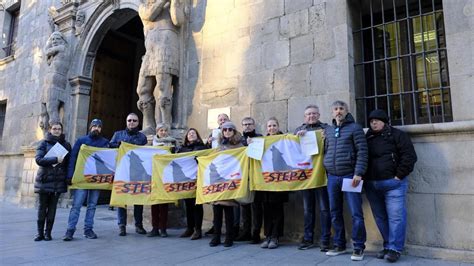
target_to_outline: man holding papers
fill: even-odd
[[[80,210],[84,201],[87,197],[87,209],[84,222],[84,236],[89,239],[96,239],[97,237],[93,230],[94,217],[97,203],[100,194],[100,190],[92,190],[76,189],[74,192],[72,205],[69,216],[67,230],[63,238],[64,241],[69,241],[73,240],[73,237],[80,214]],[[89,129],[89,134],[78,139],[75,144],[72,150],[68,169],[67,178],[68,183],[71,184],[71,181],[74,174],[76,163],[80,148],[83,144],[94,147],[101,147],[105,148],[109,147],[109,141],[105,138],[101,136],[102,122],[100,119],[93,119],[90,124]]]
[[[400,254],[404,247],[406,228],[406,194],[408,185],[407,176],[413,171],[417,158],[413,145],[408,135],[404,132],[390,126],[388,117],[384,110],[374,110],[369,114],[370,127],[366,135],[369,152],[369,159],[368,170],[364,177],[367,181],[364,185],[367,197],[369,201],[375,221],[383,238],[383,250],[377,254],[377,258],[381,259],[385,259],[390,262],[395,262],[399,259]]]
[[[343,214],[343,194],[346,199],[352,216],[352,229],[353,253],[350,259],[358,261],[363,260],[365,247],[366,235],[362,206],[362,197],[360,192],[342,192],[344,179],[351,179],[352,187],[357,187],[362,185],[361,180],[366,171],[368,162],[368,153],[367,142],[362,127],[355,122],[352,116],[348,111],[348,105],[342,101],[335,101],[331,107],[333,120],[331,125],[325,129],[325,145],[324,166],[326,169],[328,177],[328,190],[332,225],[335,231],[334,240],[334,248],[325,253],[329,256],[334,256],[342,254],[346,252],[346,244]]]
[[[321,252],[325,252],[329,250],[331,231],[331,218],[329,210],[329,201],[327,187],[321,187],[319,188],[302,190],[304,209],[304,236],[302,241],[298,248],[302,250],[310,249],[313,245],[313,240],[315,221],[315,204],[317,199],[319,204],[320,214],[321,233],[320,240],[320,248]],[[304,136],[309,131],[321,130],[327,127],[328,125],[319,121],[320,115],[318,106],[314,105],[309,105],[305,108],[304,115],[304,124],[303,124],[295,130],[295,135]]]

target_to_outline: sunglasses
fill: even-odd
[[[138,122],[138,120],[136,119],[128,119],[127,122]]]
[[[338,126],[335,130],[335,135],[334,136],[335,138],[339,138],[340,136],[340,129]]]
[[[229,132],[234,130],[231,128],[223,128],[222,131],[225,132]]]

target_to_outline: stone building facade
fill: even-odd
[[[187,5],[188,22],[180,28],[180,71],[174,94],[173,125],[177,132],[188,127],[198,128],[201,133],[208,132],[207,123],[217,118],[208,116],[215,108],[228,108],[231,119],[237,123],[245,116],[255,117],[260,132],[264,131],[264,122],[271,116],[278,117],[282,130],[291,132],[302,123],[304,107],[308,104],[319,104],[323,121],[330,121],[329,105],[337,98],[348,102],[359,123],[366,125],[366,111],[376,107],[389,110],[392,122],[411,134],[419,159],[414,172],[409,178],[407,252],[416,255],[474,261],[474,182],[470,179],[474,168],[474,114],[470,108],[474,103],[474,94],[471,90],[474,75],[474,0],[411,0],[407,1],[343,0],[188,0]],[[69,141],[73,142],[77,137],[86,133],[88,123],[92,116],[100,116],[105,122],[106,135],[123,127],[125,114],[137,111],[136,83],[144,47],[143,25],[138,17],[139,0],[70,1],[48,0],[4,0],[0,7],[0,29],[3,34],[0,65],[0,195],[9,200],[30,204],[33,200],[32,186],[35,170],[33,143],[43,137],[38,125],[41,111],[41,90],[47,68],[43,46],[54,28],[63,33],[71,47],[71,63],[68,74],[67,97],[60,111]],[[301,237],[303,229],[302,200],[296,192],[288,204],[285,224],[286,236],[295,240]],[[364,207],[368,230],[369,248],[381,241],[366,201]]]

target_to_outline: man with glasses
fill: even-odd
[[[252,241],[252,243],[257,244],[260,242],[260,232],[263,216],[262,218],[263,213],[262,204],[256,203],[249,204],[242,204],[234,209],[235,211],[234,216],[236,228],[240,226],[240,212],[241,210],[242,225],[242,229],[237,237],[234,241]],[[256,133],[255,128],[256,128],[255,121],[252,117],[244,117],[241,122],[243,130],[243,134],[241,142],[244,146],[248,146],[247,140],[250,138],[259,137],[263,135]],[[253,230],[251,229],[253,224]]]
[[[327,186],[328,190],[332,225],[335,231],[334,240],[334,248],[325,253],[329,256],[334,256],[346,253],[346,244],[344,223],[343,216],[343,195],[346,199],[352,216],[352,233],[353,251],[351,259],[357,261],[363,260],[365,247],[366,235],[362,206],[362,198],[361,193],[355,192],[342,192],[343,179],[350,179],[352,187],[357,187],[366,171],[368,163],[368,150],[367,143],[364,132],[361,126],[357,124],[352,116],[348,111],[348,106],[345,102],[337,100],[331,106],[333,120],[331,125],[325,129],[325,145],[324,166],[326,170],[328,178],[328,182]]]
[[[116,131],[111,139],[110,146],[113,148],[117,148],[120,146],[121,142],[125,142],[136,145],[147,145],[147,139],[145,135],[139,131],[139,120],[138,116],[134,113],[130,113],[126,119],[126,130]],[[134,215],[135,221],[136,233],[141,234],[145,234],[147,233],[143,226],[143,205],[134,205]],[[119,232],[119,236],[126,236],[127,212],[126,208],[118,208],[117,216],[118,220]]]
[[[320,252],[327,252],[330,246],[331,228],[331,218],[329,210],[329,202],[327,186],[313,189],[302,190],[304,213],[304,234],[303,239],[298,249],[303,250],[310,249],[313,245],[313,240],[315,221],[315,204],[317,199],[319,204],[321,232],[320,239]],[[316,105],[309,105],[305,108],[304,115],[304,123],[294,131],[294,134],[300,136],[304,136],[307,131],[324,130],[328,125],[318,120],[320,119],[319,107]]]
[[[80,214],[80,211],[83,203],[87,198],[87,209],[84,222],[84,237],[91,239],[96,239],[97,237],[93,230],[94,217],[97,203],[100,194],[100,190],[90,189],[75,189],[73,195],[73,201],[68,220],[67,230],[63,238],[64,241],[69,241],[73,240],[73,237]],[[94,147],[106,148],[109,147],[109,141],[105,138],[101,136],[102,122],[100,119],[93,119],[90,123],[88,135],[81,137],[77,140],[71,152],[67,175],[67,181],[68,185],[71,185],[72,178],[74,173],[78,154],[79,154],[80,148],[83,144]]]

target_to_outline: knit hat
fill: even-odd
[[[96,118],[94,119],[90,122],[89,129],[93,127],[93,126],[97,126],[102,127],[102,123],[103,124],[101,120]]]
[[[236,127],[234,123],[230,121],[229,121],[225,122],[225,123],[221,125],[221,129],[230,128],[234,130],[236,130]]]
[[[369,119],[369,123],[372,119],[377,119],[383,121],[384,123],[388,123],[389,119],[387,114],[384,110],[380,109],[376,109],[371,112],[368,118]]]

